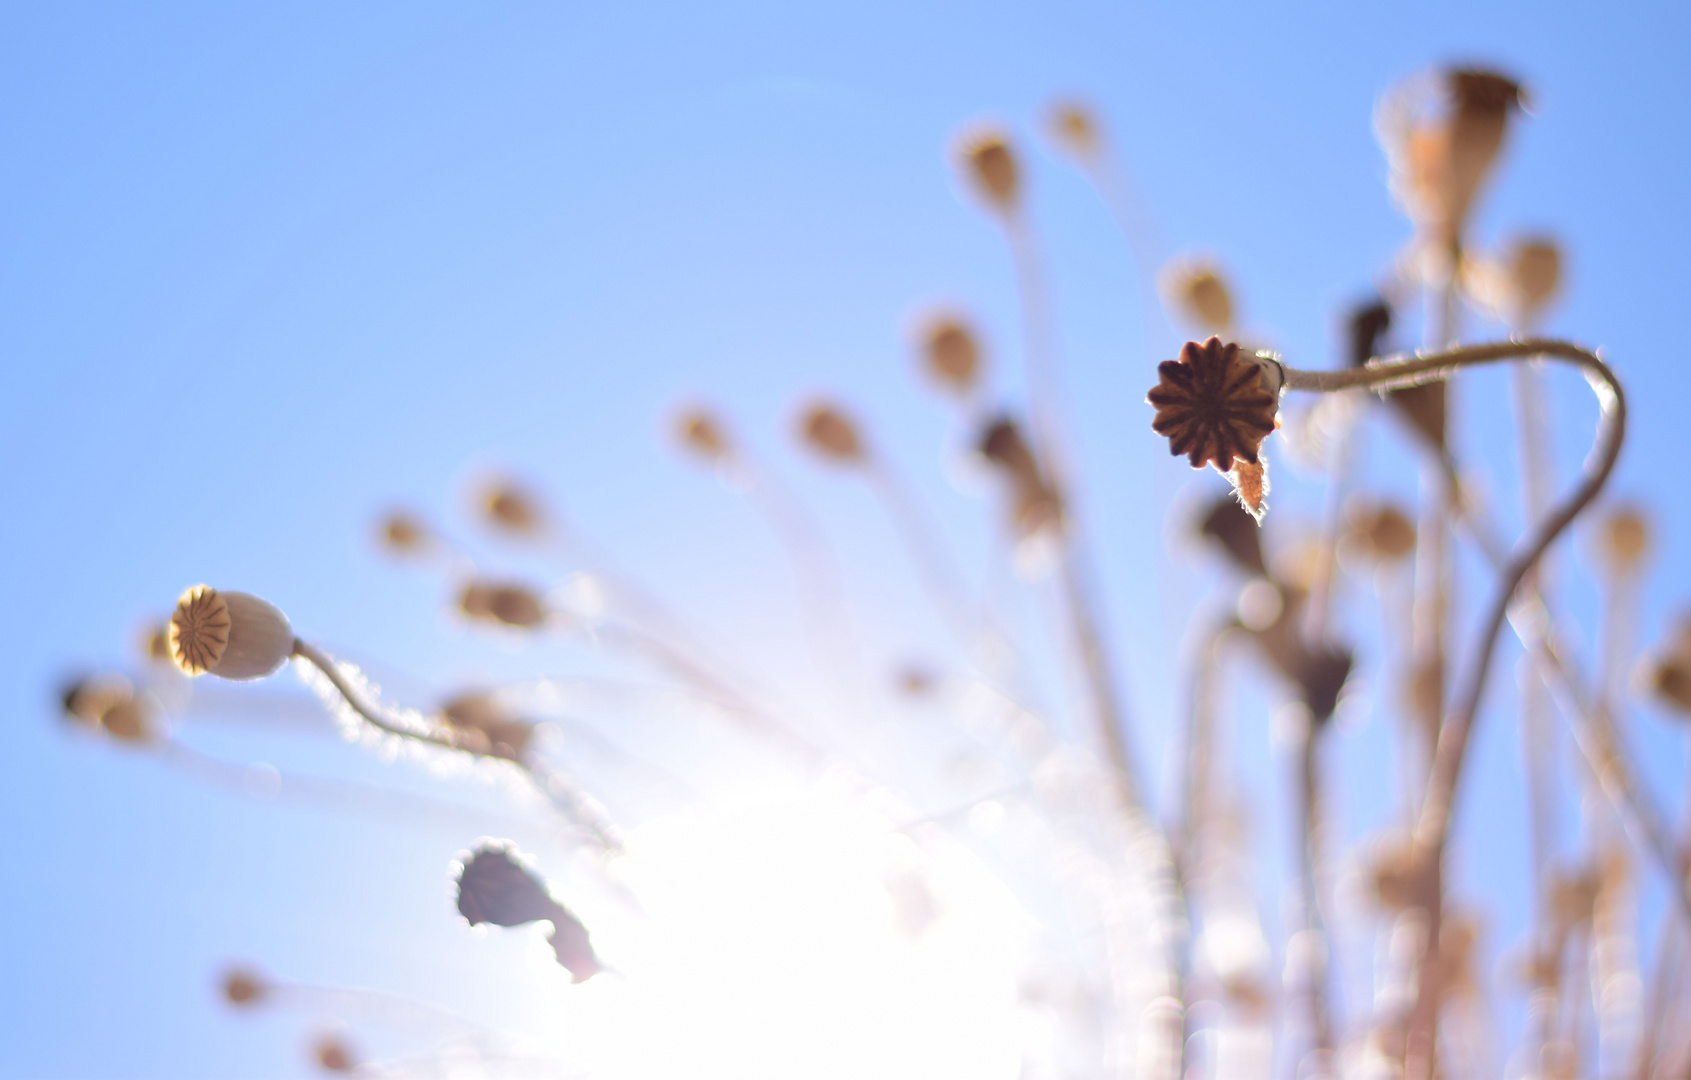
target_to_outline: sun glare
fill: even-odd
[[[827,784],[816,789],[676,815],[633,830],[618,869],[641,909],[599,916],[594,937],[613,973],[562,993],[564,1011],[558,1036],[572,1060],[592,1075],[629,1080],[869,1077],[988,1080],[1020,1074],[1024,1048],[1038,1041],[1039,1017],[1019,1004],[1018,982],[1034,927],[1006,887],[961,844],[941,836],[902,832],[890,816]]]

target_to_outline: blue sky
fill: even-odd
[[[381,561],[368,539],[373,515],[398,501],[462,523],[464,483],[482,466],[518,469],[665,597],[773,665],[793,627],[764,567],[779,554],[727,494],[666,445],[663,422],[679,400],[717,401],[806,497],[851,557],[850,586],[900,648],[931,636],[897,552],[865,493],[785,452],[794,402],[824,389],[860,406],[965,560],[985,560],[981,501],[953,485],[942,457],[959,441],[949,411],[914,378],[907,329],[922,304],[949,300],[977,314],[999,392],[1014,400],[1021,382],[1014,280],[1000,236],[954,184],[944,148],[968,120],[1000,119],[1022,142],[1059,323],[1077,450],[1110,628],[1156,772],[1182,692],[1170,677],[1189,616],[1212,595],[1213,567],[1176,551],[1163,515],[1217,486],[1168,458],[1148,429],[1149,372],[1180,343],[1166,325],[1143,326],[1133,258],[1094,193],[1035,133],[1045,105],[1065,93],[1093,101],[1170,249],[1214,252],[1230,268],[1249,324],[1303,367],[1333,363],[1336,318],[1406,239],[1369,126],[1374,99],[1396,79],[1433,63],[1480,59],[1519,73],[1535,93],[1477,221],[1482,243],[1526,229],[1551,229],[1568,249],[1570,288],[1549,329],[1604,348],[1631,392],[1634,430],[1614,486],[1652,503],[1660,535],[1641,639],[1650,643],[1691,599],[1691,515],[1674,487],[1691,377],[1668,338],[1691,280],[1684,10],[1674,5],[1220,4],[207,5],[11,5],[0,10],[0,401],[0,576],[7,599],[0,695],[11,751],[0,759],[0,797],[15,828],[0,887],[11,932],[0,946],[0,1074],[20,1076],[295,1075],[294,1028],[233,1023],[211,998],[208,979],[227,956],[252,956],[314,981],[377,984],[444,998],[478,958],[442,917],[445,862],[474,836],[253,802],[195,785],[149,761],[64,736],[51,697],[66,670],[131,663],[133,629],[192,582],[222,583],[273,599],[308,633],[427,695],[467,678],[518,678],[545,658],[449,629],[442,581]],[[1506,706],[1487,715],[1471,795],[1477,829],[1462,858],[1507,914],[1525,904],[1519,885],[1484,880],[1490,852],[1519,852],[1518,761]],[[212,729],[199,737],[231,757],[368,780],[394,772],[335,743]],[[1511,491],[1505,383],[1477,377],[1458,400],[1462,446]],[[1235,717],[1247,786],[1267,804],[1280,792],[1260,694],[1246,693]],[[1674,730],[1645,709],[1634,724],[1658,791],[1677,805],[1683,753]],[[1554,384],[1564,468],[1577,466],[1592,420],[1586,390],[1570,377]],[[1367,804],[1380,744],[1361,730],[1341,757],[1341,799]],[[1401,440],[1382,432],[1369,441],[1370,476],[1409,491]],[[1274,525],[1314,514],[1320,490],[1285,468]],[[1570,579],[1567,603],[1591,644],[1596,594]],[[1589,567],[1577,538],[1560,556],[1569,578]],[[1492,701],[1510,699],[1507,649]]]

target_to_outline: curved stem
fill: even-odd
[[[1410,386],[1442,378],[1463,368],[1534,357],[1553,358],[1580,367],[1597,394],[1601,415],[1592,458],[1576,488],[1535,524],[1500,568],[1501,583],[1485,615],[1474,660],[1441,727],[1417,829],[1418,839],[1432,852],[1441,852],[1449,832],[1452,808],[1468,742],[1495,646],[1507,617],[1510,599],[1544,551],[1598,495],[1615,466],[1625,434],[1626,406],[1622,387],[1598,355],[1568,342],[1534,339],[1458,348],[1432,354],[1374,362],[1365,368],[1326,372],[1284,369],[1286,389],[1325,392],[1359,387],[1380,390]]]

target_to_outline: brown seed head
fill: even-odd
[[[997,469],[1010,486],[1011,524],[1017,536],[1025,538],[1062,525],[1063,503],[1060,495],[1045,478],[1037,460],[1022,435],[1019,427],[1011,417],[999,416],[990,421],[977,440],[977,448],[982,457]]]
[[[948,316],[937,319],[926,328],[924,335],[923,359],[927,373],[942,386],[961,395],[966,395],[974,389],[979,377],[980,357],[977,342],[969,327],[958,318]]]
[[[412,555],[421,553],[432,545],[433,538],[428,528],[419,517],[401,509],[385,514],[378,524],[378,540],[383,549],[396,555]]]
[[[1368,872],[1374,900],[1384,911],[1402,911],[1416,905],[1425,863],[1422,851],[1409,836],[1394,836],[1377,845],[1368,864]]]
[[[512,479],[499,479],[490,483],[482,490],[481,509],[489,525],[495,529],[509,534],[528,537],[545,531],[545,516],[537,499]]]
[[[230,968],[224,975],[222,986],[222,996],[227,1003],[236,1007],[253,1007],[263,1003],[271,991],[269,985],[260,973],[244,967]]]
[[[351,1073],[357,1069],[356,1059],[348,1044],[336,1035],[323,1035],[316,1040],[311,1049],[312,1056],[319,1067],[326,1072],[341,1074]]]
[[[858,428],[845,412],[826,401],[810,404],[802,413],[799,426],[802,441],[825,459],[842,464],[859,464],[865,459],[866,453]]]
[[[1170,264],[1162,273],[1160,285],[1166,300],[1185,320],[1201,331],[1213,334],[1228,334],[1232,330],[1235,312],[1230,290],[1217,267],[1205,259],[1184,259]]]
[[[1158,364],[1159,381],[1146,397],[1155,410],[1152,429],[1170,440],[1171,455],[1186,454],[1195,469],[1211,463],[1224,475],[1232,470],[1235,459],[1258,465],[1258,447],[1276,425],[1278,398],[1263,387],[1262,367],[1241,355],[1238,345],[1212,337],[1203,343],[1188,342],[1182,347],[1179,359]]]
[[[1213,502],[1198,524],[1198,532],[1218,544],[1236,566],[1248,575],[1261,576],[1266,574],[1266,566],[1261,541],[1261,534],[1256,522],[1235,498],[1224,495]]]
[[[292,653],[294,637],[287,619],[278,609],[257,597],[235,591],[219,591],[200,584],[183,592],[171,619],[169,640],[172,658],[187,675],[196,676],[209,673],[232,680],[248,680],[266,677],[280,668]]]
[[[470,691],[446,702],[442,707],[443,719],[454,732],[455,742],[466,749],[514,761],[522,761],[533,734],[533,726],[509,716],[491,696]]]
[[[1640,568],[1648,553],[1650,542],[1648,521],[1642,511],[1634,506],[1620,506],[1613,510],[1604,521],[1602,528],[1601,551],[1612,572],[1622,574],[1634,572]]]
[[[146,625],[140,635],[141,650],[144,658],[150,662],[169,664],[174,664],[169,643],[169,624],[167,620]]]
[[[464,587],[459,599],[459,610],[468,617],[526,629],[538,626],[544,622],[547,613],[543,602],[535,591],[521,584],[480,581],[472,581]]]
[[[977,193],[996,211],[1008,215],[1017,211],[1020,193],[1020,181],[1018,164],[1005,135],[996,129],[984,129],[964,138],[960,144],[959,155],[964,174]]]
[[[724,428],[713,414],[702,407],[689,407],[681,412],[676,419],[675,428],[677,440],[684,449],[707,461],[716,462],[723,460],[732,453],[732,445]]]
[[[1082,162],[1088,162],[1096,156],[1101,148],[1101,139],[1097,124],[1090,110],[1081,102],[1069,100],[1057,103],[1052,107],[1048,120],[1050,133],[1057,145]]]
[[[65,688],[61,699],[65,714],[70,719],[99,728],[118,741],[136,743],[150,742],[158,734],[149,698],[137,695],[129,681],[121,676],[107,675],[79,679]]]
[[[1375,505],[1354,505],[1348,514],[1348,538],[1365,556],[1382,563],[1398,562],[1414,550],[1416,539],[1415,526],[1402,511],[1391,504],[1383,503]]]
[[[1535,323],[1555,297],[1561,285],[1562,263],[1560,250],[1554,239],[1546,236],[1524,238],[1517,241],[1507,259],[1507,270],[1513,321],[1518,325],[1526,326]]]

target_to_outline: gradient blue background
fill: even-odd
[[[1537,97],[1479,214],[1481,240],[1548,227],[1566,243],[1571,288],[1550,329],[1606,348],[1632,394],[1634,429],[1615,488],[1653,501],[1661,531],[1643,638],[1651,642],[1691,595],[1691,517],[1681,493],[1691,377],[1676,338],[1690,276],[1686,9],[1670,4],[1062,4],[361,5],[9,4],[0,10],[0,648],[0,801],[9,829],[0,871],[0,1075],[73,1077],[300,1075],[299,1025],[229,1017],[210,992],[224,959],[245,955],[301,979],[399,988],[478,1016],[523,1015],[524,1003],[501,993],[490,941],[468,939],[451,917],[445,862],[474,836],[245,799],[192,784],[142,757],[64,736],[52,693],[69,669],[131,663],[133,628],[202,579],[267,596],[324,643],[404,672],[425,695],[472,675],[532,672],[544,657],[446,629],[441,581],[382,562],[368,539],[373,514],[399,500],[461,522],[463,481],[479,463],[519,468],[657,589],[755,655],[775,657],[792,628],[765,569],[775,550],[725,493],[665,444],[666,410],[699,393],[724,405],[749,440],[780,454],[797,397],[826,388],[861,406],[887,454],[905,463],[967,557],[991,511],[949,485],[936,457],[954,438],[946,410],[914,380],[905,325],[920,303],[950,298],[978,314],[1005,394],[1019,382],[1014,282],[999,235],[956,190],[943,150],[964,120],[997,116],[1021,135],[1062,333],[1067,384],[1110,623],[1152,768],[1166,760],[1182,632],[1215,575],[1161,524],[1172,496],[1214,490],[1156,446],[1142,401],[1152,364],[1179,344],[1166,326],[1142,327],[1134,261],[1084,180],[1033,134],[1052,97],[1077,92],[1095,103],[1171,249],[1215,251],[1232,270],[1248,322],[1304,367],[1333,363],[1335,317],[1406,239],[1369,126],[1375,97],[1399,77],[1430,64],[1477,58],[1520,73]],[[1492,956],[1518,942],[1525,862],[1508,661],[1499,667],[1468,796],[1463,882],[1501,914]],[[783,466],[853,552],[854,581],[905,634],[903,564],[863,491],[797,462]],[[332,742],[212,730],[202,744],[229,756],[357,778],[397,772]],[[1511,492],[1505,383],[1478,378],[1460,399],[1461,445]],[[1380,718],[1362,715],[1335,760],[1342,809],[1361,816],[1386,772]],[[1281,792],[1261,697],[1234,714],[1248,788],[1267,808]],[[1633,726],[1664,799],[1677,806],[1683,759],[1676,731],[1646,711]],[[1584,454],[1592,414],[1583,385],[1562,377],[1555,392],[1566,467]],[[1408,489],[1401,440],[1387,428],[1369,442],[1377,477]],[[1282,467],[1281,520],[1310,519],[1319,496]],[[1594,638],[1593,594],[1570,587],[1570,609]],[[1259,838],[1270,863],[1288,849],[1278,823]]]

